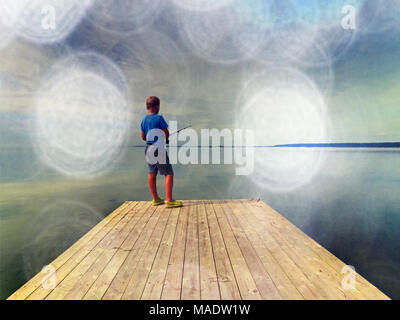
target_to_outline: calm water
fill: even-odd
[[[399,152],[392,150],[384,151],[338,150],[326,151],[327,159],[309,183],[289,192],[274,192],[256,185],[249,177],[235,176],[235,167],[231,165],[175,165],[175,196],[179,199],[260,198],[345,262],[354,266],[357,271],[392,298],[400,299],[400,163]],[[146,186],[146,168],[143,157],[143,149],[127,147],[122,158],[108,173],[94,179],[81,180],[64,177],[42,165],[28,148],[2,148],[1,162],[0,253],[0,298],[4,299],[55,258],[104,217],[126,200],[149,200],[150,196]],[[160,177],[159,188],[164,193]],[[307,149],[298,152],[313,152]]]

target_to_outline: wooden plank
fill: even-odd
[[[116,225],[114,225],[110,231],[96,246],[102,248],[110,248],[112,243],[119,243],[118,239],[121,239],[121,232],[124,230],[128,230],[123,233],[124,236],[132,229],[126,226],[130,226],[133,227],[136,221],[138,216],[140,218],[143,213],[143,206],[150,205],[142,202],[130,210]],[[130,222],[133,221],[133,223]]]
[[[181,299],[184,300],[200,300],[200,278],[199,253],[198,230],[198,226],[197,207],[195,201],[191,201],[187,204],[189,207],[188,222],[184,264],[182,284]]]
[[[242,254],[247,263],[249,269],[260,293],[263,299],[268,300],[281,300],[282,297],[277,288],[256,252],[250,242],[247,238],[245,234],[232,211],[231,207],[226,202],[222,207],[226,218],[232,230]]]
[[[98,259],[92,264],[88,270],[79,280],[65,296],[64,299],[67,300],[81,300],[101,273],[105,268],[111,259],[117,251],[117,249],[104,249]]]
[[[45,300],[62,300],[65,296],[79,280],[87,271],[99,257],[103,251],[103,249],[97,248],[89,253],[61,282],[51,291],[49,295],[46,296]]]
[[[232,220],[231,226],[235,225],[235,229],[242,229],[238,231],[242,239],[245,239],[244,243],[245,247],[241,250],[246,250],[245,246],[251,246],[254,250],[254,254],[257,255],[264,267],[265,271],[273,282],[279,292],[280,296],[284,299],[297,300],[305,299],[303,297],[293,283],[270,253],[265,245],[254,229],[250,226],[244,218],[246,211],[240,202],[228,202],[228,206],[230,206],[232,214],[231,216]]]
[[[85,257],[75,269],[60,283],[57,286],[45,299],[63,299],[65,296],[79,280],[94,262],[102,252],[103,252],[104,248],[96,247],[89,255]],[[141,202],[140,206],[145,214],[147,206],[143,208],[145,202]],[[138,205],[135,209],[139,209]]]
[[[72,288],[65,296],[65,299],[82,299],[87,293],[100,276],[99,282],[107,281],[108,268],[107,267],[110,262],[114,257],[118,249],[125,239],[127,235],[126,230],[131,230],[146,210],[141,210],[143,206],[148,207],[148,204],[141,203],[140,207],[136,210],[132,210],[114,227],[113,232],[110,232],[104,239],[103,237],[104,242],[100,242],[96,248],[103,249],[103,250],[100,256]],[[102,294],[100,289],[96,292],[96,286],[90,294],[93,296]],[[124,255],[121,254],[116,257],[120,258]],[[111,273],[114,268],[110,268]],[[118,234],[116,234],[116,230],[118,230]],[[118,262],[121,259],[117,259]],[[100,287],[104,289],[104,286]]]
[[[228,253],[227,249],[226,249],[222,233],[219,226],[213,207],[210,201],[206,201],[205,205],[208,223],[210,231],[210,238],[215,258],[216,269],[220,291],[221,299],[226,300],[240,300],[241,298],[240,292],[236,280]]]
[[[123,250],[131,251],[134,246],[144,228],[146,228],[150,220],[153,222],[154,218],[156,223],[159,216],[159,211],[161,208],[156,206],[152,206],[150,202],[149,202],[147,206],[144,214],[142,218],[138,223],[133,230],[131,230],[123,242],[120,247]],[[156,210],[158,210],[157,212],[156,214]]]
[[[126,205],[121,213],[115,218],[106,224],[85,243],[82,240],[82,245],[80,249],[75,252],[63,265],[56,269],[53,264],[51,264],[55,269],[55,274],[57,283],[59,283],[81,262],[90,252],[97,244],[103,238],[107,237],[109,231],[123,219],[137,204],[137,202]],[[26,299],[31,300],[41,300],[51,293],[53,289],[41,286],[37,286],[26,298]]]
[[[136,205],[136,202],[124,202],[121,206],[116,209],[76,242],[53,261],[50,264],[56,271],[77,252],[81,250],[82,247],[86,245],[89,240],[100,233],[104,226],[112,222],[115,218],[115,221],[122,217],[127,208]],[[7,298],[10,300],[22,300],[27,298],[31,294],[38,288],[41,287],[43,281],[47,274],[39,273],[26,283],[14,293]]]
[[[315,286],[319,288],[319,292],[323,293],[325,299],[361,299],[364,297],[358,292],[349,291],[345,294],[341,289],[341,279],[336,276],[334,270],[330,269],[324,262],[314,257],[307,256],[307,252],[304,252],[304,245],[301,241],[294,244],[288,241],[286,232],[283,230],[279,230],[276,228],[285,228],[277,225],[276,221],[271,221],[270,219],[259,220],[259,223],[264,223],[268,226],[271,233],[280,244],[280,245],[293,260],[298,264]],[[262,208],[253,206],[250,202],[249,206],[253,211],[258,210],[259,217],[265,217],[264,211]]]
[[[246,219],[247,225],[251,226],[255,231],[258,237],[262,240],[266,247],[268,251],[275,260],[281,267],[284,271],[288,277],[305,299],[309,300],[313,300],[321,298],[317,288],[316,289],[299,267],[298,267],[292,259],[290,259],[278,244],[263,223],[259,223],[251,224],[249,217],[252,213],[251,211],[243,205],[241,217]]]
[[[119,234],[113,237],[112,241],[108,243],[108,247],[118,249],[116,253],[112,258],[110,262],[93,284],[89,291],[85,295],[83,299],[86,300],[96,300],[101,299],[106,291],[110,285],[112,281],[127,257],[129,253],[128,251],[120,248],[122,244],[126,239],[131,232],[133,228],[136,228],[138,223],[141,221],[146,212],[150,208],[150,203],[146,203],[138,209],[141,211],[131,219],[126,227],[120,230]],[[147,221],[147,219],[145,218],[142,220]]]
[[[274,256],[279,257],[279,261],[283,261],[282,267],[285,267],[285,269],[292,280],[297,282],[297,287],[307,299],[334,299],[335,295],[329,294],[324,287],[324,283],[321,283],[321,281],[313,275],[313,272],[303,268],[301,262],[297,260],[296,256],[290,255],[287,251],[291,249],[280,239],[279,235],[275,235],[264,221],[257,218],[255,213],[247,208],[248,212],[247,214],[248,220],[254,228],[258,228],[262,226],[262,231],[257,231],[259,235],[266,244]]]
[[[216,271],[214,255],[213,250],[211,243],[210,233],[208,223],[205,206],[202,200],[197,202],[198,214],[199,245],[200,278],[200,295],[202,300],[219,300],[221,299],[218,281]]]
[[[331,286],[327,281],[324,275],[319,274],[319,270],[316,269],[299,250],[291,246],[283,239],[281,234],[277,233],[267,222],[261,219],[256,218],[253,214],[249,219],[257,219],[253,221],[254,224],[263,224],[268,230],[271,237],[277,242],[279,246],[287,255],[302,271],[308,280],[316,288],[315,293],[319,299],[345,299],[344,295],[336,288]]]
[[[129,252],[125,250],[117,249],[117,251],[114,255],[111,260],[84,296],[82,300],[100,300],[108,288],[114,277],[124,262],[129,253]]]
[[[131,274],[136,267],[151,236],[162,212],[162,208],[158,206],[149,209],[145,219],[139,224],[127,238],[121,246],[121,249],[129,251],[128,256],[114,278],[109,287],[104,294],[103,299],[110,300],[114,300],[121,299],[130,279]]]
[[[102,254],[105,248],[97,244],[94,248],[92,252],[83,259],[57,286],[45,299],[63,299],[67,294],[87,271],[94,262],[95,264],[94,256],[98,256]],[[131,221],[130,223],[134,225],[135,221],[140,218],[143,212],[143,208],[144,202],[140,202],[134,208],[130,209],[128,213],[114,226],[121,230],[121,236],[124,234],[120,228],[117,227],[122,224],[127,229],[127,225],[125,220],[130,219]],[[110,249],[113,243],[117,248],[118,244],[118,239],[115,239],[111,230],[103,240],[109,237],[114,238],[114,242],[109,242],[109,247]]]
[[[252,300],[256,299],[261,300],[262,298],[244,257],[243,256],[239,246],[222,209],[220,201],[213,201],[212,203],[216,217],[217,217],[218,224],[223,236],[225,245],[227,249],[234,272],[235,276],[240,292],[241,296],[243,300]]]
[[[124,293],[121,299],[134,300],[138,300],[141,296],[156,255],[160,245],[161,240],[165,231],[167,222],[170,216],[171,210],[164,207],[161,210],[161,216],[151,236],[150,240],[144,250],[143,254],[140,259],[136,267],[132,272],[128,284]]]
[[[261,202],[261,206],[269,213],[273,215],[279,221],[284,222],[288,233],[294,236],[296,241],[301,241],[313,251],[314,251],[318,258],[325,262],[334,269],[339,276],[341,277],[345,276],[341,272],[343,267],[347,265],[335,256],[334,255],[311,238],[285,218],[263,202]],[[356,287],[358,291],[362,293],[363,296],[369,299],[382,299],[386,300],[390,298],[378,289],[359,274],[357,272],[356,281]]]
[[[146,283],[141,298],[143,300],[160,300],[162,292],[167,269],[175,234],[176,232],[176,228],[181,208],[175,208],[166,210],[172,210],[172,211],[163,236],[162,240]]]
[[[278,213],[261,201],[241,200],[184,201],[184,208],[167,209],[163,206],[153,207],[150,202],[125,202],[52,262],[57,282],[55,289],[42,288],[41,282],[49,274],[38,274],[13,294],[8,299],[203,299],[209,300],[230,299],[390,299],[357,273],[355,290],[344,290],[340,284],[344,276],[341,272],[345,264]]]
[[[178,223],[176,228],[176,232],[167,269],[163,288],[161,298],[163,300],[179,300],[181,296],[181,292],[183,273],[184,259],[185,255],[186,239],[187,228],[188,218],[188,203],[184,202],[180,212]]]

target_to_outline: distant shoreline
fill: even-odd
[[[400,142],[375,142],[371,143],[315,143],[293,144],[287,144],[275,145],[272,147],[323,147],[346,148],[400,148]]]
[[[374,142],[372,143],[305,143],[291,144],[267,145],[263,146],[259,145],[253,146],[190,146],[184,145],[172,146],[175,147],[200,148],[253,148],[251,147],[258,148],[400,148],[400,142]],[[131,146],[126,147],[139,148],[144,148],[146,145],[135,145]]]

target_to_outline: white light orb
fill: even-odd
[[[31,41],[42,43],[53,43],[64,39],[72,32],[84,16],[88,8],[91,4],[92,0],[2,0],[0,3],[0,9],[1,19],[8,28],[17,34]]]
[[[323,98],[317,88],[310,79],[298,72],[287,70],[272,70],[269,74],[256,77],[248,83],[242,96],[243,106],[237,117],[236,127],[255,129],[255,172],[249,177],[258,185],[272,191],[284,192],[293,190],[309,182],[318,171],[323,158],[323,149],[287,148],[277,148],[272,146],[279,145],[302,143],[320,143],[326,141],[326,109]]]
[[[121,154],[121,148],[129,130],[131,115],[128,104],[128,98],[125,79],[116,66],[109,60],[101,56],[90,53],[82,53],[64,60],[54,66],[49,73],[49,78],[45,80],[36,94],[35,109],[36,117],[34,141],[39,155],[42,161],[62,174],[75,177],[91,177],[109,170]]]
[[[175,4],[181,8],[192,11],[208,11],[217,9],[222,7],[232,2],[232,0],[172,0],[174,4]]]
[[[169,111],[175,114],[179,114],[181,109],[186,106],[187,99],[190,82],[187,62],[186,58],[182,52],[176,45],[175,41],[163,33],[152,31],[124,38],[113,46],[107,54],[114,60],[118,60],[123,70],[132,89],[135,100],[136,111],[141,114],[145,107],[145,101],[147,97],[155,95],[161,99],[161,113]]]
[[[313,52],[312,48],[305,53],[308,57],[299,57],[314,64],[323,64],[329,61],[336,61],[346,54],[361,33],[359,24],[361,8],[365,1],[361,0],[341,0],[337,1],[319,0],[319,13],[318,28],[315,43],[322,47],[324,51],[329,58],[329,60],[318,52]]]
[[[318,30],[319,8],[317,0],[308,1],[306,5],[295,1],[283,1],[275,0],[269,2],[271,15],[273,19],[273,36],[264,48],[260,57],[264,57],[268,61],[280,60],[286,58],[296,58],[302,55],[313,47]]]
[[[22,251],[23,267],[25,275],[28,279],[40,272],[43,267],[56,258],[67,249],[95,225],[102,220],[103,216],[93,208],[87,204],[74,200],[59,200],[47,206],[39,212],[32,212],[30,219],[25,228],[24,237],[25,245]]]
[[[4,22],[3,17],[4,16],[0,15],[0,51],[6,47],[7,47],[10,42],[14,39],[15,35],[14,29],[6,26],[8,25]]]
[[[360,20],[359,18],[360,31],[372,35],[382,34],[385,33],[385,38],[391,41],[398,42],[400,27],[399,21],[400,11],[400,1],[396,0],[376,0],[374,1],[365,1],[360,11]]]
[[[234,1],[231,4],[212,11],[188,11],[177,12],[178,21],[180,26],[181,34],[187,46],[194,54],[211,62],[220,63],[236,63],[254,57],[260,48],[266,45],[271,37],[272,21],[270,13],[269,3],[258,0],[253,0],[248,2]]]
[[[166,2],[162,0],[104,0],[100,1],[95,1],[87,17],[98,27],[105,31],[110,32],[123,37],[131,33],[135,33],[141,31],[150,26],[160,13]]]

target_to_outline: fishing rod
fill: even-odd
[[[188,128],[192,126],[191,125],[190,123],[189,125],[178,130],[172,133],[171,132],[169,136],[171,136],[171,135],[179,133],[179,132]]]
[[[188,128],[192,126],[191,125],[190,123],[189,125],[178,130],[174,132],[169,134],[169,136],[179,133],[179,132]],[[169,144],[169,139],[167,139],[166,142],[166,144]]]

